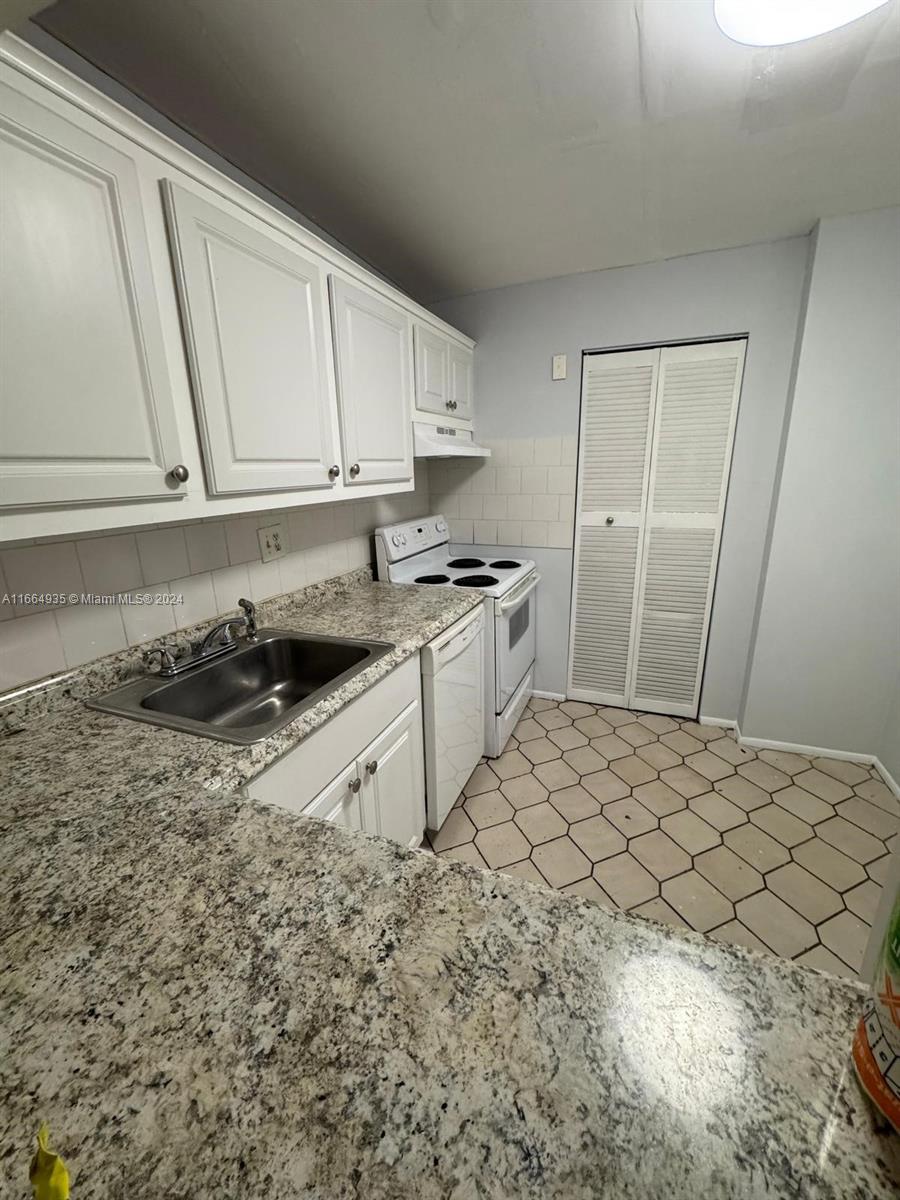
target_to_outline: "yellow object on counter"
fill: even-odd
[[[37,1135],[37,1149],[31,1164],[29,1175],[33,1190],[34,1200],[69,1200],[69,1175],[62,1158],[49,1149],[49,1126],[43,1121]]]

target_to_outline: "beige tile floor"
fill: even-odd
[[[568,701],[532,699],[502,757],[479,764],[440,832],[430,838],[435,853],[578,894],[601,903],[850,976],[857,975],[893,842],[900,830],[900,805],[874,770],[863,764],[739,747],[730,731],[667,717]]]

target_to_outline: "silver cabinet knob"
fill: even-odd
[[[349,470],[350,476],[354,478],[360,474],[360,467],[358,463],[352,465]]]
[[[361,781],[358,777],[350,781],[349,786],[350,792],[354,794],[358,793],[361,787]]]
[[[188,481],[189,477],[189,470],[184,464],[178,464],[169,471],[169,476],[175,481],[179,483],[184,483]]]
[[[608,516],[605,520],[605,524],[608,526],[612,526],[614,523],[614,519],[612,516]]]
[[[371,762],[367,763],[365,768],[367,773],[372,776],[376,773],[378,768],[378,764],[377,760],[372,760]]]
[[[340,467],[337,465],[333,465],[328,471],[328,476],[330,480],[335,481],[340,475]]]

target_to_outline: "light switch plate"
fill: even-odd
[[[258,538],[262,562],[268,562],[283,556],[285,552],[285,537],[283,524],[280,523],[258,529]]]
[[[567,376],[567,358],[566,354],[555,354],[552,359],[552,381],[566,380]]]

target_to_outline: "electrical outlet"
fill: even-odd
[[[552,359],[552,381],[559,381],[567,379],[567,356],[564,354],[555,354]]]
[[[258,529],[258,538],[262,562],[267,562],[282,557],[285,552],[285,536],[283,523],[273,525]]]

